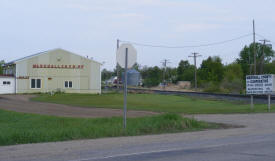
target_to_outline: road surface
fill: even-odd
[[[108,138],[91,140],[72,141],[64,142],[20,145],[0,147],[0,160],[3,161],[180,161],[184,160],[189,161],[256,161],[275,161],[275,114],[236,114],[234,115],[200,115],[194,116],[198,119],[215,122],[219,122],[232,124],[245,125],[245,128],[239,128],[219,130],[211,130],[195,132],[145,136],[127,137]]]

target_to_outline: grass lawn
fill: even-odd
[[[182,113],[189,114],[213,114],[220,113],[224,114],[229,113],[239,113],[262,112],[267,112],[267,104],[255,104],[253,112],[250,109],[250,105],[242,102],[235,102],[201,99],[203,98],[193,98],[185,96],[168,95],[150,94],[128,94],[128,109],[137,110],[146,110],[160,112]],[[33,98],[34,101],[38,101],[55,103],[87,107],[93,107],[116,108],[123,108],[123,94],[112,93],[110,94],[95,95],[87,94],[59,94],[52,96],[45,94],[38,95],[38,97]],[[271,112],[275,112],[275,106],[271,104]]]
[[[51,116],[47,116],[34,114],[27,114],[0,110],[0,145],[8,145],[30,143],[71,140],[80,139],[87,139],[107,137],[124,136],[167,133],[200,130],[208,128],[219,128],[221,125],[199,121],[193,119],[183,118],[181,116],[174,114],[164,114],[155,116],[136,118],[129,118],[127,121],[127,129],[123,130],[123,120],[121,117],[105,118],[67,118]]]

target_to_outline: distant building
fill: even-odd
[[[130,70],[128,70],[127,73],[127,85],[133,86],[137,86],[141,85],[141,77],[140,72],[136,71],[138,70],[132,69]],[[124,82],[124,73],[122,73],[122,82]]]
[[[3,66],[3,72],[5,76],[0,77],[0,93],[32,93],[57,91],[61,91],[69,93],[101,93],[101,80],[100,63],[65,50],[61,49],[56,49],[43,52],[39,53],[22,58],[8,63]]]

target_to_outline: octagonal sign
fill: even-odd
[[[130,44],[126,43],[128,44],[122,44],[117,51],[116,56],[116,60],[119,65],[123,68],[125,67],[126,49],[128,52],[128,68],[130,68],[136,63],[137,59],[137,52],[135,48]]]

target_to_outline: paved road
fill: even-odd
[[[0,95],[0,109],[10,110],[13,111],[27,113],[33,113],[37,114],[50,115],[68,117],[82,117],[87,118],[106,117],[123,116],[123,110],[121,109],[114,109],[102,108],[90,107],[92,108],[86,107],[81,107],[71,106],[59,104],[40,102],[33,102],[29,100],[31,98],[36,96],[34,95],[22,95],[18,94],[20,95]],[[127,113],[128,117],[138,117],[157,114],[156,112],[144,111],[128,110]]]
[[[0,147],[0,160],[9,161],[97,161],[148,161],[176,161],[180,160],[193,161],[251,161],[255,160],[268,161],[275,161],[275,114],[238,114],[234,115],[201,115],[195,116],[197,119],[216,122],[228,123],[232,124],[245,125],[245,128],[241,128],[218,130],[212,130],[196,132],[158,135],[130,137],[109,138],[92,140],[87,140],[63,142],[54,143],[34,144]]]

